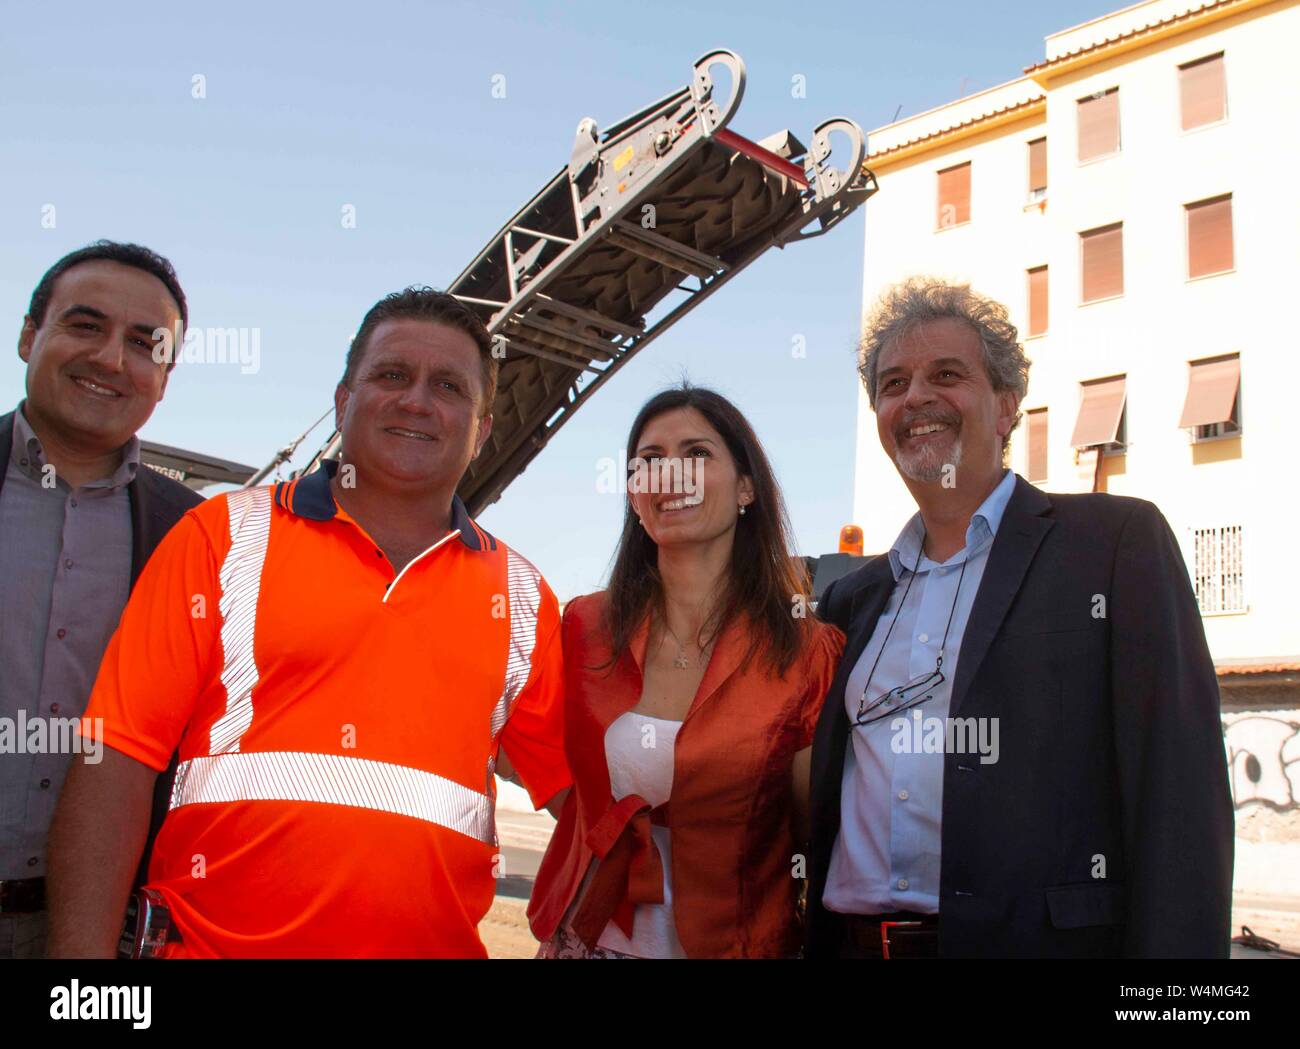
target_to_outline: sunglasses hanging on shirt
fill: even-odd
[[[918,570],[927,533],[923,530],[917,558],[902,597],[892,618],[884,640],[874,660],[861,696],[854,724],[864,727],[886,718],[891,718],[932,698],[934,690],[947,679],[942,671],[944,653],[969,556],[963,561],[952,605],[934,669],[926,674],[907,683],[890,689],[868,704],[867,695],[875,672],[891,636]],[[883,712],[870,716],[883,705]]]

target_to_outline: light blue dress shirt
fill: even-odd
[[[1015,474],[1009,470],[972,517],[962,549],[940,565],[922,553],[924,526],[919,512],[910,519],[887,554],[896,583],[872,636],[850,674],[842,700],[849,715],[851,739],[843,773],[840,828],[833,848],[823,902],[829,911],[870,914],[900,911],[938,913],[944,754],[916,752],[915,711],[927,719],[947,719],[959,651],[997,529],[1015,486]],[[869,705],[890,690],[933,672],[950,615],[951,623],[943,650],[943,682],[922,694],[931,697],[898,715],[905,725],[888,716],[862,727],[856,724],[860,701],[878,655],[867,701]],[[865,715],[871,719],[885,713],[883,705]]]

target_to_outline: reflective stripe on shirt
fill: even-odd
[[[334,804],[397,814],[432,823],[490,844],[494,841],[494,805],[492,799],[432,772],[361,758],[330,754],[283,752],[223,753],[189,760],[179,765],[170,804],[171,810],[194,804],[278,800]]]
[[[495,845],[494,792],[495,755],[488,763],[486,792],[479,793],[431,772],[349,756],[286,752],[249,754],[249,762],[219,762],[216,758],[236,754],[254,716],[253,692],[260,680],[254,649],[259,594],[270,534],[272,489],[258,488],[228,495],[231,545],[220,568],[223,664],[221,679],[227,694],[225,713],[213,724],[210,734],[211,755],[182,763],[178,772],[170,808],[199,803],[263,800],[297,800],[341,804],[411,816]],[[524,558],[507,549],[507,579],[510,633],[504,688],[491,714],[491,737],[496,741],[531,673],[541,598],[540,573]],[[458,529],[446,536],[404,567],[383,597],[385,604],[405,572],[424,556],[460,534]]]
[[[254,651],[254,637],[261,578],[269,539],[271,512],[271,488],[257,488],[231,493],[228,498],[231,546],[220,568],[220,611],[223,618],[221,637],[224,659],[221,680],[227,692],[226,712],[212,726],[210,740],[211,753],[238,752],[241,737],[251,724],[253,716],[252,692],[259,678]]]

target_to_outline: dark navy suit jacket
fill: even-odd
[[[988,765],[969,754],[945,754],[940,865],[940,955],[948,957],[1228,956],[1234,834],[1217,681],[1179,545],[1158,509],[1147,501],[1101,494],[1048,495],[1019,478],[995,538],[960,650],[949,716],[999,718],[1000,760]],[[850,729],[844,701],[845,682],[870,638],[895,582],[886,557],[881,555],[829,587],[817,613],[846,632],[847,647],[818,724],[812,758],[812,827],[807,956],[834,956],[841,942],[841,918],[820,905],[839,825],[842,782]]]

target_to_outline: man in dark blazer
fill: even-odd
[[[916,278],[886,292],[867,326],[860,368],[883,444],[920,509],[892,549],[829,587],[817,612],[848,635],[844,657],[823,709],[813,746],[808,956],[813,957],[1227,957],[1230,936],[1233,818],[1220,724],[1217,681],[1179,546],[1156,506],[1143,500],[1098,494],[1047,495],[1004,468],[1005,447],[1026,388],[1029,366],[1004,308],[962,287]]]
[[[161,399],[175,358],[160,331],[178,340],[187,320],[186,301],[170,262],[144,247],[101,241],[61,258],[38,282],[19,335],[18,351],[26,366],[26,399],[0,419],[0,535],[0,716],[17,725],[48,724],[47,744],[0,754],[0,957],[43,956],[47,928],[44,885],[46,839],[63,779],[73,755],[50,744],[65,735],[54,727],[83,714],[103,651],[118,621],[130,589],[156,545],[187,510],[203,500],[195,492],[140,463],[138,432]],[[153,817],[159,825],[167,807],[168,777],[160,777]]]

